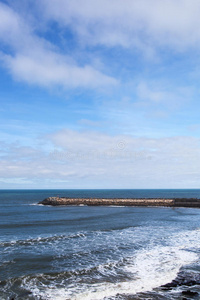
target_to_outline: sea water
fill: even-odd
[[[182,299],[180,286],[170,290],[166,290],[161,287],[174,280],[181,271],[190,274],[200,274],[200,209],[186,208],[138,207],[115,207],[61,206],[55,207],[39,205],[37,203],[49,196],[122,198],[181,197],[195,197],[200,198],[200,190],[0,190],[0,299],[17,299],[24,300],[31,299],[50,300],[121,299]],[[200,290],[196,285],[194,289],[200,294]]]

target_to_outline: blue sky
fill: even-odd
[[[0,1],[0,122],[1,128],[0,145],[1,149],[0,162],[0,188],[199,188],[200,176],[199,102],[200,58],[200,22],[199,18],[200,2],[193,0],[125,0],[50,0],[21,0],[11,1]]]

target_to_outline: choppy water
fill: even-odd
[[[37,205],[37,202],[49,196],[90,197],[194,197],[200,198],[200,190],[64,190],[39,190],[9,191],[1,190],[0,196],[0,299],[42,299],[60,300],[65,299],[83,300],[102,299],[180,299],[181,291],[180,287],[169,290],[163,290],[161,286],[172,281],[182,271],[192,274],[200,274],[200,210],[189,208],[112,207],[89,207],[85,206],[55,207]],[[200,294],[200,290],[196,285],[193,289]]]

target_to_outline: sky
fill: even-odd
[[[196,188],[200,188],[200,84],[200,1],[191,0],[22,0],[0,0],[0,185],[0,189],[101,189]]]

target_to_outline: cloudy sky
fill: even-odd
[[[200,188],[200,101],[200,1],[191,0],[23,0],[0,1],[0,134],[0,188],[164,188]]]

